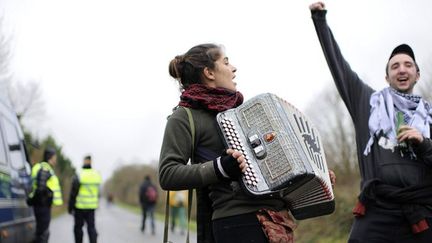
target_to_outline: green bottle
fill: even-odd
[[[396,127],[396,134],[399,135],[399,129],[401,126],[406,124],[404,119],[404,115],[403,112],[398,111],[396,115],[397,120]],[[403,142],[398,143],[398,147],[402,150],[406,150],[408,147],[406,141],[401,141]]]

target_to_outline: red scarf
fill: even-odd
[[[221,112],[229,109],[237,107],[243,103],[243,95],[239,92],[230,91],[230,90],[222,88],[212,88],[207,86],[203,84],[192,84],[185,90],[181,93],[180,99],[179,106],[181,106],[198,109],[205,109],[211,111],[217,112]]]

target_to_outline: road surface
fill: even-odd
[[[96,226],[98,233],[98,243],[136,243],[140,242],[151,243],[162,243],[163,239],[163,232],[164,226],[163,222],[156,221],[156,231],[155,235],[151,235],[149,231],[149,223],[146,224],[147,231],[143,233],[140,230],[141,215],[133,213],[115,205],[107,205],[102,203],[100,208],[96,212]],[[67,213],[52,220],[50,227],[50,243],[74,243],[73,228],[73,217]],[[185,236],[177,232],[169,232],[169,241],[176,243],[185,243]],[[190,243],[196,243],[196,236],[195,232],[190,232]],[[84,243],[88,243],[87,231],[84,225],[83,231],[84,233]]]

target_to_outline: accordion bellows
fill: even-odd
[[[317,130],[309,120],[297,109],[287,102],[273,94],[265,93],[254,97],[236,108],[222,112],[217,115],[217,121],[221,132],[228,147],[242,152],[248,162],[248,169],[242,176],[240,181],[243,188],[249,194],[255,196],[282,197],[286,201],[289,209],[296,219],[305,219],[330,214],[334,211],[335,205],[334,198],[323,147]]]

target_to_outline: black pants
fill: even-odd
[[[47,206],[34,206],[33,208],[35,216],[36,222],[36,233],[35,238],[33,242],[36,243],[47,243],[49,238],[49,226],[51,218],[51,207]]]
[[[251,213],[219,219],[213,221],[213,229],[215,241],[217,243],[268,243],[268,239],[267,239],[255,214],[256,213]]]
[[[150,219],[151,229],[151,233],[154,234],[155,234],[155,223],[154,218],[155,204],[149,204],[145,205],[143,204],[141,205],[142,209],[142,218],[141,231],[145,232],[147,216],[148,215]]]
[[[89,238],[89,242],[92,243],[96,243],[97,241],[97,232],[95,226],[95,210],[93,209],[76,209],[74,213],[75,224],[74,225],[74,230],[75,242],[78,243],[82,243],[83,241],[83,232],[82,228],[85,222],[87,225],[87,230]]]
[[[362,217],[356,218],[352,227],[350,234],[349,243],[428,243],[432,241],[432,219],[427,219],[430,228],[423,232],[415,234],[412,234],[411,227],[405,218],[402,213],[381,209],[373,208],[367,208],[366,214]]]

